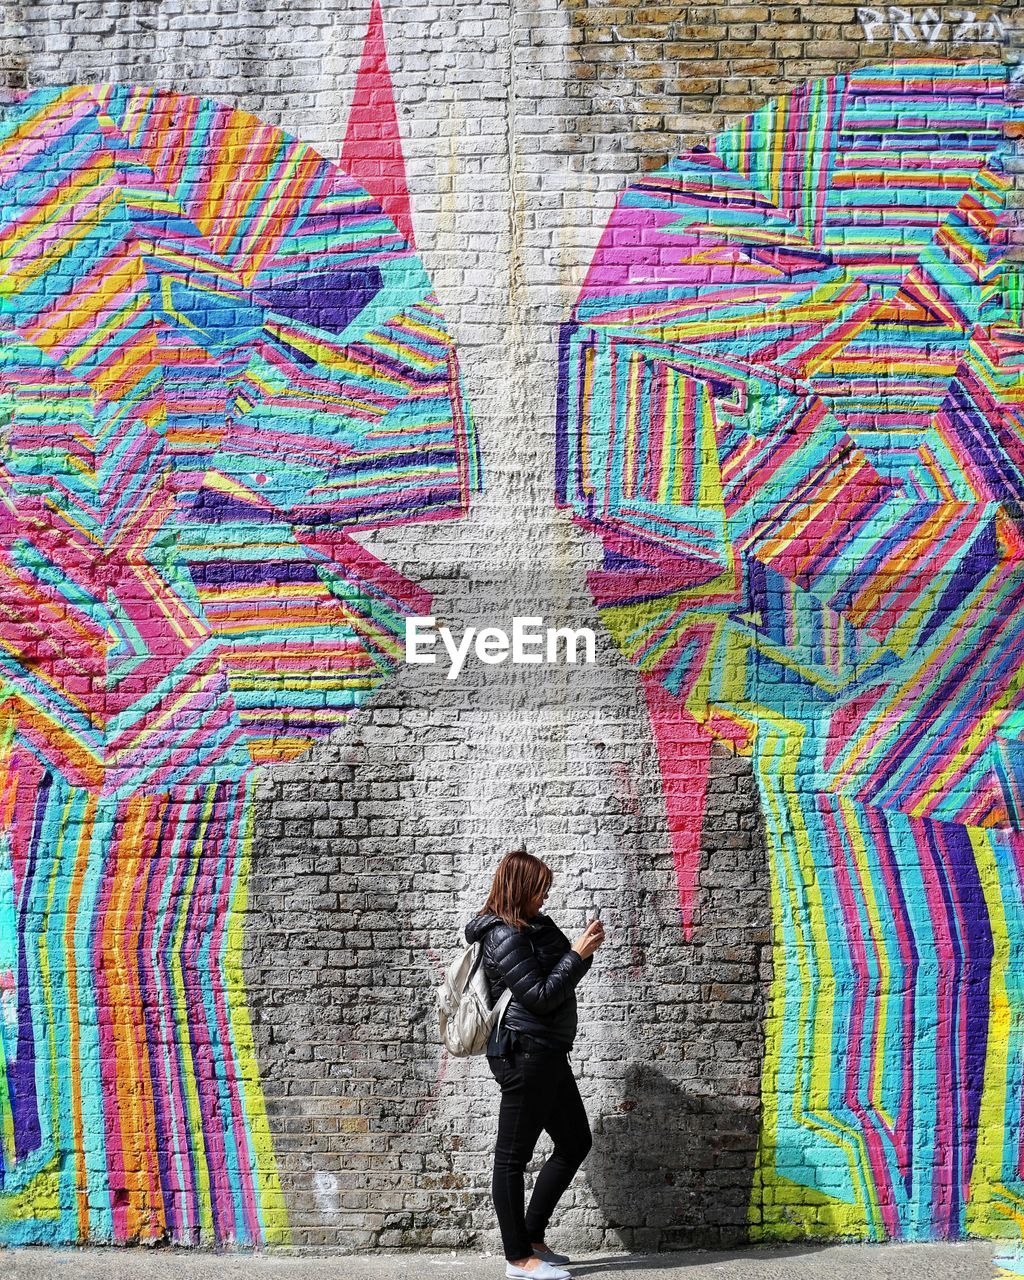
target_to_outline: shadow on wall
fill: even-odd
[[[643,1056],[627,1064],[618,1104],[594,1120],[595,1146],[586,1168],[587,1179],[604,1218],[625,1247],[638,1250],[737,1245],[748,1239],[749,1210],[760,1121],[760,1080],[764,1039],[763,1021],[770,975],[770,897],[769,876],[754,782],[747,762],[723,753],[714,758],[709,788],[693,941],[678,949],[677,935],[658,920],[648,920],[643,981],[637,983],[640,996],[649,982],[653,1005],[646,1018],[634,1012],[633,1024],[650,1038],[637,1044]],[[664,952],[679,949],[682,961],[674,965]]]
[[[595,1126],[595,1151],[586,1175],[606,1221],[628,1249],[649,1249],[655,1232],[661,1249],[734,1244],[747,1239],[745,1226],[753,1171],[753,1148],[757,1138],[758,1111],[735,1106],[727,1096],[693,1092],[645,1063],[632,1063],[627,1072],[624,1097],[617,1112],[606,1113]]]

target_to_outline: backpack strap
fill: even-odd
[[[494,1026],[499,1025],[512,999],[512,992],[510,988],[506,987],[495,1003],[494,1008],[499,1010],[497,1018],[495,1019]]]
[[[466,980],[467,987],[472,981],[477,972],[484,960],[484,952],[483,935],[473,944],[477,947],[477,955]],[[496,920],[489,923],[485,928],[484,933],[491,928],[498,922]]]
[[[492,1010],[498,1010],[498,1015],[494,1023],[495,1027],[499,1024],[512,998],[512,991],[507,986],[492,1006]],[[466,981],[467,989],[473,978],[484,959],[484,950],[482,941],[478,944],[479,948],[477,956]]]

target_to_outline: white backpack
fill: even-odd
[[[483,966],[483,947],[480,941],[466,947],[452,962],[446,971],[444,983],[437,990],[441,1041],[453,1056],[461,1057],[480,1054],[485,1051],[492,1028],[500,1021],[512,997],[512,990],[506,989],[492,1007],[490,1003],[489,989]]]

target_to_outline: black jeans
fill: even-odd
[[[501,1094],[492,1186],[492,1193],[506,1259],[512,1261],[532,1256],[533,1241],[544,1241],[547,1225],[557,1203],[591,1148],[592,1138],[589,1123],[566,1051],[519,1049],[506,1058],[488,1057],[489,1067],[501,1087]],[[524,1212],[524,1174],[542,1130],[553,1139],[554,1150],[538,1173],[528,1209]]]

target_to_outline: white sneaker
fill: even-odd
[[[505,1275],[516,1280],[566,1280],[571,1280],[571,1272],[541,1260],[535,1268],[527,1269],[506,1261]]]

